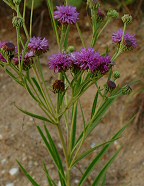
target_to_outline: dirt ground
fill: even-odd
[[[1,69],[0,72],[0,186],[5,186],[9,183],[14,183],[14,186],[32,186],[21,171],[15,176],[11,176],[8,171],[14,167],[18,167],[16,160],[19,160],[41,186],[48,186],[47,181],[42,167],[43,159],[46,162],[52,176],[54,178],[58,181],[56,172],[48,153],[36,129],[35,124],[40,124],[36,120],[21,113],[15,106],[15,104],[22,108],[27,109],[34,113],[39,113],[41,112],[25,91],[8,77]],[[144,144],[144,119],[138,128],[136,121],[125,132],[121,140],[116,142],[102,162],[103,164],[115,150],[121,146],[124,146],[119,156],[108,172],[106,186],[144,186],[144,152],[143,148]],[[137,102],[134,96],[124,96],[115,103],[105,118],[88,139],[87,143],[85,144],[85,148],[89,148],[90,146],[109,139],[130,119],[130,113],[134,113],[133,102]],[[117,61],[115,69],[120,71],[121,75],[119,82],[120,84],[124,84],[129,80],[136,80],[140,78],[140,74],[143,73],[144,65],[144,45],[143,47],[144,39],[144,18],[139,19],[135,19],[128,29],[132,34],[136,34],[139,46],[137,50],[122,55]],[[12,16],[0,16],[0,41],[10,40],[11,41],[16,42],[15,30],[12,28],[11,21]],[[51,30],[49,30],[46,36],[49,40],[50,46],[50,51],[42,59],[46,79],[50,85],[56,77],[47,67],[47,56],[57,52],[57,48],[53,38],[53,34]],[[121,25],[119,21],[114,21],[116,22],[106,29],[96,47],[103,52],[107,45],[112,49],[113,45],[111,41],[111,35],[113,32],[118,30]],[[88,116],[90,111],[92,100],[95,94],[95,88],[91,87],[85,94],[85,99],[82,99],[82,104]],[[89,44],[89,40],[91,36],[90,31],[90,26],[85,16],[83,22],[84,22],[83,31],[87,46]],[[82,48],[78,38],[78,35],[73,28],[73,33],[70,40],[71,45],[76,45],[78,49]],[[77,185],[80,178],[80,174],[78,170],[74,170],[73,185]],[[56,138],[57,134],[53,127],[49,127],[59,148],[60,153],[62,153],[61,145]],[[94,172],[89,181],[94,178],[95,174],[99,171],[102,165],[99,165]],[[87,164],[89,158],[83,163]],[[88,182],[85,186],[89,186]]]

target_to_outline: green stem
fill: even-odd
[[[78,23],[76,23],[76,27],[80,37],[82,44],[84,48],[86,47],[82,34],[82,33],[79,27]]]
[[[97,33],[96,31],[94,37],[95,38],[93,38],[91,46],[94,47],[99,37],[103,31],[111,21],[111,19],[107,19],[106,23],[104,25],[101,30],[100,30],[98,34]]]
[[[31,39],[32,36],[32,26],[33,12],[34,4],[34,0],[32,0],[31,10],[30,21],[30,30],[29,33]]]

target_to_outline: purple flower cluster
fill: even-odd
[[[61,53],[57,54],[55,54],[50,57],[49,60],[49,68],[53,70],[54,70],[55,73],[58,73],[59,72],[68,70],[71,66],[72,64],[72,57],[71,59],[70,55],[65,54]]]
[[[106,73],[109,71],[111,62],[111,58],[108,56],[104,57],[102,56],[92,48],[87,48],[89,49],[83,48],[80,52],[76,52],[69,54],[63,54],[61,53],[53,55],[49,58],[49,68],[53,70],[55,71],[53,72],[60,72],[65,71],[71,68],[75,68],[81,70],[88,70],[95,74],[98,72],[99,72],[104,75]]]
[[[123,34],[124,36],[124,44],[128,49],[132,48],[136,48],[137,46],[137,42],[135,36],[136,35],[132,35],[128,33],[124,35],[124,33],[122,29],[120,29],[120,30],[112,35],[112,41],[115,43],[120,44],[120,43],[122,40]]]
[[[85,70],[90,70],[92,73],[101,72],[101,74],[104,74],[109,71],[110,66],[111,62],[111,58],[108,56],[104,57],[102,56],[92,48],[86,49],[85,48],[83,49],[79,52],[75,52],[74,55],[74,61],[73,63],[77,65],[80,69]]]
[[[57,6],[57,9],[54,13],[54,18],[60,22],[62,24],[76,24],[76,22],[77,22],[79,18],[78,19],[79,14],[76,10],[76,7],[70,6]]]
[[[37,55],[39,55],[48,51],[49,47],[48,40],[44,38],[43,39],[40,37],[33,37],[34,38],[31,38],[29,45],[28,43],[28,48],[31,52],[32,51]]]

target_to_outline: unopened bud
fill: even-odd
[[[22,0],[13,0],[13,3],[17,5],[20,5],[21,1]]]
[[[65,91],[65,85],[63,81],[61,80],[56,80],[53,85],[53,89],[54,93],[63,92]]]
[[[75,51],[75,47],[74,46],[70,46],[67,48],[67,52],[70,53],[74,52]]]
[[[109,89],[112,90],[114,90],[116,87],[116,85],[114,81],[108,80],[107,84]]]
[[[116,79],[120,78],[120,72],[119,71],[115,71],[113,75],[114,78]]]
[[[119,17],[119,13],[115,10],[110,10],[107,12],[107,16],[111,18],[118,18]]]
[[[98,0],[87,0],[87,4],[91,10],[93,8],[99,7],[99,5]]]
[[[122,87],[122,94],[124,95],[128,95],[132,92],[132,88],[128,85],[124,85],[126,86]]]
[[[126,14],[121,18],[123,22],[123,23],[130,24],[132,21],[132,16],[128,14]]]
[[[21,18],[16,16],[14,17],[13,18],[12,22],[13,26],[18,28],[23,26],[23,18]]]

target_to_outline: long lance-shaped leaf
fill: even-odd
[[[43,163],[44,165],[44,170],[46,174],[49,185],[50,186],[58,186],[56,184],[51,177],[47,168],[45,162]]]
[[[77,102],[73,105],[72,114],[72,120],[71,127],[70,142],[70,152],[72,150],[76,140],[76,133],[77,119],[77,114],[78,110],[77,106],[78,108],[78,103]]]
[[[52,121],[42,116],[38,115],[32,113],[19,108],[19,107],[16,106],[17,110],[18,109],[25,114],[40,120],[43,121],[53,124],[54,124]]]
[[[120,152],[121,151],[121,147],[113,156],[101,171],[97,177],[94,181],[92,185],[93,186],[99,186],[102,179],[105,175],[108,169],[116,158]]]
[[[66,186],[65,181],[64,183],[65,177],[63,171],[60,166],[59,163],[57,156],[59,154],[55,154],[55,151],[54,153],[53,149],[47,139],[43,133],[43,132],[39,126],[37,128],[44,142],[45,143],[48,150],[57,168],[59,173],[59,175],[62,180],[63,186]]]
[[[42,97],[45,99],[45,98],[42,91],[40,86],[36,79],[33,77],[34,78],[30,78],[32,79],[34,83],[37,88],[37,89]]]
[[[59,174],[61,183],[63,184],[61,185],[65,185],[65,183],[64,176],[65,178],[64,169],[62,163],[62,161],[60,157],[59,153],[53,140],[46,126],[44,126],[46,134],[47,134],[47,137],[49,141],[49,143],[53,152],[53,155],[55,155],[55,160],[56,158],[60,171],[61,169],[61,174]],[[62,173],[62,177],[61,175]]]
[[[100,152],[94,159],[90,164],[83,175],[81,180],[80,181],[79,186],[82,186],[85,181],[86,181],[88,177],[94,169],[95,167],[100,161],[106,153],[113,143],[112,141],[111,143],[110,143],[103,148]],[[119,131],[118,132],[112,139],[113,140],[119,138],[124,131],[129,125],[129,123],[125,126]]]
[[[17,161],[20,167],[24,173],[25,175],[32,184],[34,186],[40,186],[30,175],[24,168],[21,164],[21,163]]]
[[[79,161],[87,157],[92,154],[95,150],[107,144],[114,142],[114,141],[120,139],[118,138],[114,139],[113,139],[102,144],[98,145],[87,151],[83,153],[81,154],[83,155],[79,155],[79,156],[74,162],[71,166],[72,167],[76,165]]]
[[[28,85],[26,78],[25,80],[25,85],[28,92],[35,101],[39,102],[39,101],[31,90],[29,86]]]
[[[91,118],[94,114],[96,109],[96,108],[98,100],[98,94],[99,96],[98,90],[95,96],[92,108]]]
[[[19,84],[22,86],[23,86],[23,83],[19,81],[17,77],[16,77],[7,69],[6,68],[6,73],[14,80]]]
[[[106,174],[105,174],[103,179],[102,184],[101,186],[106,186]]]
[[[85,138],[87,138],[94,129],[100,122],[103,117],[106,113],[109,108],[116,99],[117,97],[115,96],[111,98],[107,98],[107,99],[103,104],[98,110],[96,114],[95,113],[95,118],[93,115],[93,121],[90,122],[85,129],[80,135],[75,145],[77,146],[81,141],[82,137],[83,139],[83,135],[85,132]]]

